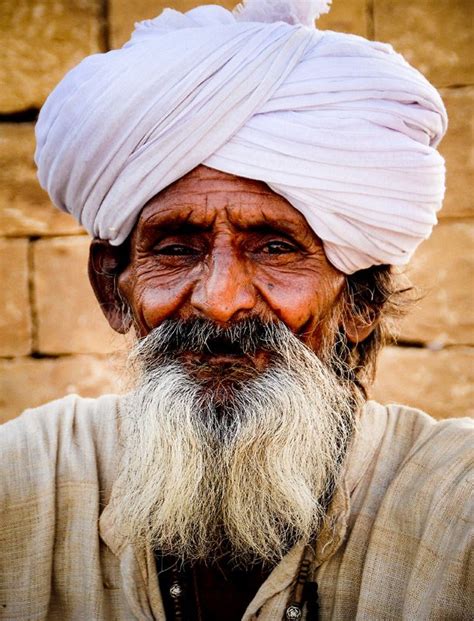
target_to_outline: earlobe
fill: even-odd
[[[132,318],[127,305],[120,293],[118,286],[118,279],[127,263],[127,250],[122,246],[113,246],[106,240],[94,239],[91,244],[89,254],[88,272],[90,282],[100,306],[111,327],[117,332],[124,334],[131,328]]]
[[[378,323],[378,317],[363,317],[359,315],[351,315],[345,317],[343,323],[344,330],[347,337],[348,341],[355,345],[359,344],[369,337],[370,335],[375,329]]]

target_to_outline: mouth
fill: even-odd
[[[239,342],[233,341],[226,338],[216,337],[207,340],[205,346],[199,351],[188,350],[181,353],[183,361],[189,365],[194,372],[208,374],[209,372],[217,376],[221,376],[228,373],[236,371],[240,369],[257,373],[263,371],[269,361],[269,353],[261,350],[245,351]]]
[[[251,318],[228,326],[220,326],[208,320],[196,319],[184,321],[170,320],[164,322],[155,334],[155,356],[166,361],[179,361],[195,376],[205,375],[209,378],[213,377],[219,381],[224,381],[232,375],[244,374],[248,377],[253,377],[260,372],[265,371],[267,367],[275,358],[276,353],[274,344],[275,326],[255,318]]]
[[[239,358],[246,357],[250,354],[244,351],[240,343],[226,338],[218,337],[208,339],[203,350],[202,354],[210,357],[217,358],[221,357],[228,358]]]

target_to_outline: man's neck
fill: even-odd
[[[218,621],[224,618],[228,621],[239,621],[261,585],[267,578],[271,570],[270,568],[264,568],[260,565],[243,568],[236,568],[226,561],[222,561],[217,564],[209,566],[198,564],[193,567],[192,572],[194,580],[196,604],[200,614],[197,618],[207,621]]]
[[[261,585],[269,577],[272,567],[264,567],[260,564],[246,567],[237,567],[226,557],[212,563],[196,562],[191,566],[185,566],[178,571],[176,560],[171,557],[157,557],[157,564],[160,586],[166,613],[166,618],[172,620],[176,617],[176,610],[180,609],[184,613],[182,618],[203,621],[219,621],[224,618],[228,621],[239,621]]]

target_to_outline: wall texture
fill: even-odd
[[[127,343],[109,329],[95,302],[86,277],[88,239],[70,217],[54,210],[38,185],[33,162],[34,140],[33,128],[37,112],[48,93],[66,71],[87,54],[119,46],[127,39],[135,21],[156,15],[166,4],[182,11],[200,3],[190,0],[23,0],[0,0],[1,48],[0,97],[0,422],[15,416],[24,409],[74,391],[89,396],[122,388],[122,354],[109,357],[110,352],[123,351]],[[448,164],[448,192],[438,228],[418,252],[408,272],[425,296],[409,317],[402,322],[398,346],[388,346],[381,356],[373,395],[381,401],[398,401],[421,407],[438,418],[474,414],[472,389],[474,370],[473,270],[474,204],[472,190],[474,163],[472,106],[474,102],[473,0],[333,0],[332,12],[320,20],[319,27],[345,31],[390,42],[440,88],[450,115],[450,130],[440,149]],[[227,0],[220,3],[231,9],[234,2]]]

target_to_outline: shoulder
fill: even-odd
[[[383,471],[386,463],[392,463],[394,467],[387,479],[387,484],[375,511],[366,566],[366,578],[377,579],[376,575],[380,568],[391,574],[392,587],[386,598],[393,598],[400,610],[404,610],[407,618],[446,618],[470,619],[469,582],[472,572],[473,512],[473,458],[474,422],[470,419],[454,419],[438,421],[415,409],[392,405],[385,408],[386,426],[378,458],[378,468]]]
[[[389,459],[397,470],[402,470],[409,464],[423,464],[427,472],[431,470],[449,473],[455,463],[460,467],[467,467],[472,465],[471,455],[474,436],[474,420],[470,418],[459,418],[436,420],[424,412],[418,409],[396,404],[382,405],[370,400],[366,408],[366,421],[365,426],[373,429],[376,425],[381,430],[379,453],[386,464]]]
[[[473,475],[472,450],[474,435],[474,421],[467,419],[436,420],[418,410],[398,405],[382,406],[370,401],[363,421],[364,447],[373,446],[373,456],[362,480],[351,499],[353,509],[352,530],[348,545],[356,557],[359,553],[363,559],[361,594],[365,592],[366,604],[377,618],[382,618],[386,610],[394,610],[393,618],[422,619],[469,619],[472,604],[469,600],[469,577],[472,573],[473,512],[472,507]],[[383,579],[389,574],[390,580]]]
[[[25,410],[20,416],[0,426],[0,443],[3,450],[12,451],[19,449],[34,448],[48,452],[56,450],[59,440],[69,439],[75,441],[97,435],[101,427],[116,419],[121,399],[118,395],[106,395],[96,399],[86,398],[74,394],[63,398],[49,402],[37,408]]]
[[[384,512],[405,528],[411,529],[415,537],[421,537],[429,526],[445,537],[456,531],[459,544],[464,537],[459,533],[472,534],[472,497],[474,477],[473,447],[474,439],[474,420],[467,418],[435,420],[419,410],[397,405],[388,405],[386,409],[387,423],[382,454],[398,453],[398,463],[384,499]]]
[[[443,478],[448,478],[460,470],[469,470],[472,466],[472,449],[474,437],[474,420],[470,418],[459,418],[436,420],[420,410],[400,405],[387,405],[386,409],[387,413],[387,432],[396,441],[404,446],[404,458],[401,465],[402,471],[408,467],[421,468],[427,476],[430,472],[439,475],[443,474]]]
[[[360,426],[359,441],[352,461],[362,464],[363,477],[355,488],[355,499],[362,503],[367,494],[371,498],[370,511],[373,516],[381,506],[390,507],[390,515],[395,519],[403,520],[410,510],[421,512],[430,510],[439,502],[450,503],[454,497],[453,489],[467,502],[472,491],[472,448],[474,441],[474,420],[467,418],[437,421],[418,409],[393,404],[385,406],[369,400],[364,410]],[[405,502],[407,498],[414,498],[417,494],[422,496],[422,503]]]
[[[113,452],[113,447],[116,442],[118,414],[121,400],[117,395],[108,395],[95,399],[82,398],[76,395],[71,395],[24,412],[17,418],[0,426],[0,474],[1,488],[8,497],[15,496],[18,500],[29,495],[43,486],[48,487],[54,479],[62,478],[73,478],[79,474],[86,477],[88,469],[93,463],[95,472],[101,461]]]

